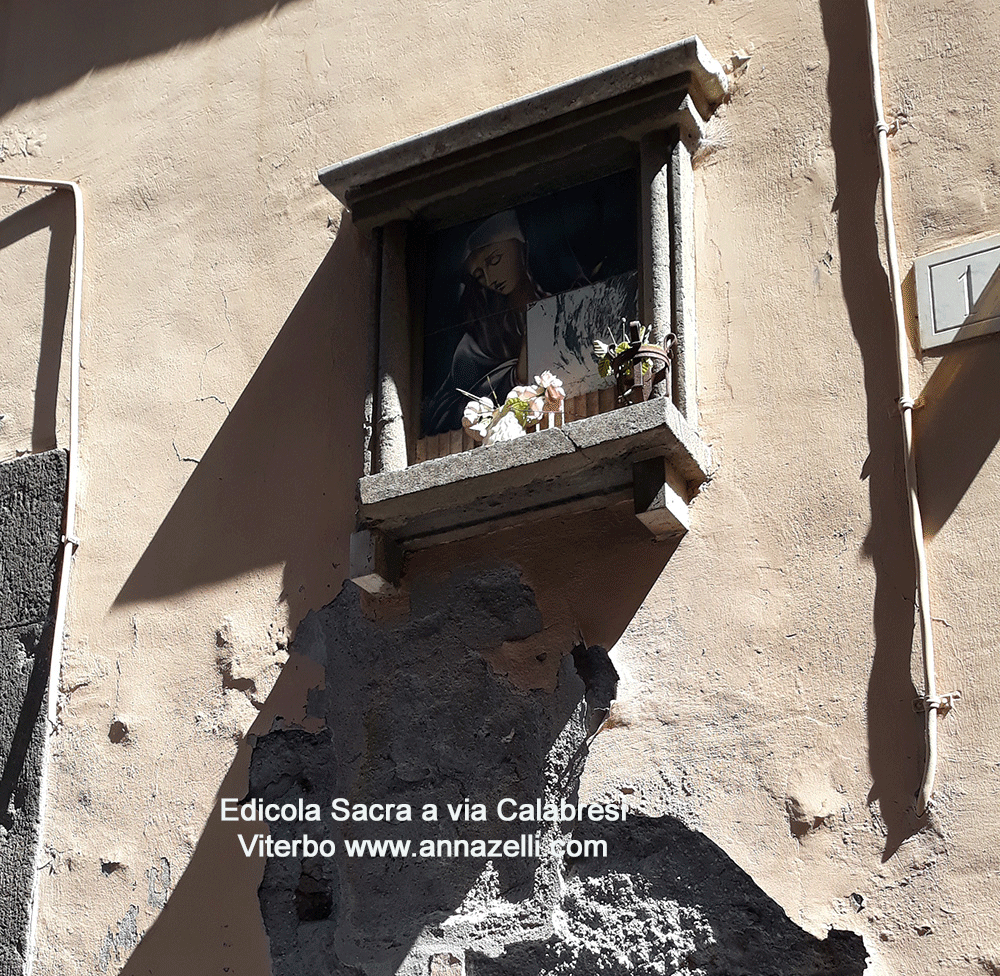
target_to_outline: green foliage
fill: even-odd
[[[620,337],[616,337],[609,327],[608,333],[611,342],[607,343],[596,339],[593,344],[594,355],[598,360],[598,371],[600,376],[604,378],[610,375],[613,369],[613,362],[616,357],[630,348],[633,342],[628,333],[628,322],[622,318]],[[642,344],[647,341],[649,333],[649,326],[640,326],[638,342]],[[649,359],[641,359],[641,369],[643,376],[652,368]]]
[[[529,402],[522,399],[508,399],[501,408],[499,416],[502,416],[507,413],[513,413],[522,427],[526,427],[536,419],[532,414]]]

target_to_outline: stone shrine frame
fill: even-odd
[[[633,501],[636,514],[658,538],[681,535],[689,529],[688,504],[710,474],[710,452],[697,433],[693,183],[690,158],[702,139],[705,124],[727,95],[726,75],[696,36],[322,170],[318,178],[350,211],[356,226],[375,235],[380,251],[378,334],[370,342],[371,373],[365,419],[372,436],[359,486],[358,530],[351,539],[351,578],[372,591],[398,579],[404,550],[423,548],[533,519]],[[460,431],[445,456],[430,455],[421,431],[424,331],[425,244],[435,232],[502,213],[621,172],[635,174],[639,234],[637,281],[639,318],[659,343],[672,331],[678,339],[671,394],[601,413],[596,409],[560,426],[486,448],[463,451]]]

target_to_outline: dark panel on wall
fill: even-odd
[[[0,464],[0,722],[0,924],[0,976],[21,976],[24,970],[27,931],[39,813],[39,791],[44,733],[44,706],[52,644],[54,600],[67,473],[67,459],[64,451],[51,451]]]

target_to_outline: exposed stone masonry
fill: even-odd
[[[325,713],[326,727],[320,734],[279,728],[258,741],[252,762],[250,796],[270,802],[317,802],[324,812],[320,823],[272,823],[271,837],[292,839],[303,834],[337,841],[335,858],[270,858],[259,893],[275,973],[296,976],[325,972],[367,974],[451,972],[468,976],[579,976],[594,974],[653,976],[814,976],[861,976],[867,957],[861,937],[840,931],[821,941],[801,930],[713,842],[675,818],[630,817],[626,823],[576,825],[571,831],[577,840],[607,840],[608,856],[574,860],[550,852],[549,842],[572,827],[451,821],[334,824],[328,814],[332,796],[360,803],[459,804],[467,797],[493,810],[499,798],[575,800],[587,743],[613,698],[617,676],[603,648],[566,648],[555,693],[523,692],[489,668],[488,653],[539,631],[543,624],[533,596],[513,567],[474,569],[434,583],[413,584],[408,613],[379,623],[365,616],[359,591],[349,583],[334,602],[302,623],[293,649],[326,663],[326,692],[310,704]],[[344,856],[344,839],[516,838],[525,830],[539,830],[546,841],[538,857],[500,859]]]

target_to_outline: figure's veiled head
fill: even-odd
[[[505,296],[513,294],[528,276],[525,240],[516,213],[512,210],[506,210],[494,215],[479,225],[468,238],[464,263],[465,270],[480,286]]]

